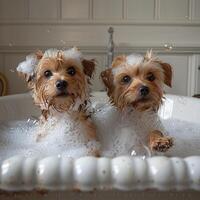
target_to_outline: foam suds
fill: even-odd
[[[38,63],[38,60],[36,56],[37,55],[31,54],[27,56],[26,55],[26,60],[22,62],[18,65],[17,70],[18,72],[22,72],[22,73],[30,75],[34,72],[35,68],[36,67]]]
[[[93,120],[94,120],[98,128],[98,134],[100,137],[102,152],[104,156],[112,157],[124,155],[129,155],[150,156],[151,154],[148,148],[149,132],[155,130],[159,130],[163,132],[165,131],[163,126],[155,112],[148,112],[142,113],[137,111],[132,108],[128,109],[121,113],[114,107],[108,104],[100,105],[99,107],[97,103],[94,107],[96,111],[93,116]]]
[[[9,157],[16,155],[22,155],[26,157],[35,156],[39,157],[50,156],[64,156],[76,158],[87,155],[91,155],[91,151],[99,148],[100,144],[98,142],[89,140],[87,138],[81,130],[80,125],[73,122],[64,118],[60,119],[59,118],[59,122],[52,118],[45,125],[39,128],[39,123],[34,119],[30,119],[23,121],[18,121],[0,122],[0,160],[3,160]],[[39,131],[43,133],[44,130],[49,133],[44,137],[39,137],[39,141],[36,141]]]
[[[144,58],[142,55],[138,54],[132,54],[126,57],[126,61],[128,65],[136,65],[142,62]]]
[[[0,122],[0,159],[1,161],[9,157],[16,155],[22,155],[26,157],[59,156],[64,156],[76,158],[86,155],[88,151],[94,148],[99,148],[99,143],[94,141],[90,142],[83,137],[82,129],[77,131],[78,124],[71,124],[70,120],[64,119],[59,119],[59,123],[55,121],[46,125],[48,130],[49,134],[38,142],[36,142],[36,138],[38,131],[38,122],[34,119],[29,119],[22,121],[16,121]],[[125,115],[122,116],[118,115],[115,109],[107,104],[100,104],[96,103],[94,107],[95,113],[92,115],[98,127],[99,137],[101,145],[102,156],[113,157],[122,155],[143,156],[150,156],[150,153],[142,135],[138,134],[139,130],[149,131],[151,128],[160,126],[160,121],[154,121],[157,123],[152,124],[152,120],[150,117],[149,121],[145,124],[138,120],[134,121],[127,120],[129,116]],[[161,119],[162,122],[169,135],[174,138],[174,147],[164,155],[184,157],[194,155],[200,155],[200,124],[182,121],[172,118],[167,120]],[[134,130],[132,124],[134,122]]]

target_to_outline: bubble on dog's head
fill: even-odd
[[[42,110],[47,110],[51,109],[51,108],[60,112],[67,111],[75,109],[79,109],[82,104],[88,100],[89,96],[89,87],[90,79],[94,71],[95,65],[94,60],[86,60],[78,49],[76,47],[63,51],[55,49],[51,49],[47,50],[43,53],[40,51],[35,54],[30,55],[25,58],[27,59],[18,65],[17,71],[24,76],[29,86],[33,91],[33,96],[36,104],[39,105]]]
[[[117,107],[122,110],[127,107],[133,107],[140,111],[153,110],[157,110],[162,102],[163,94],[163,85],[165,84],[171,88],[172,76],[172,69],[170,64],[163,62],[153,55],[152,51],[148,51],[144,57],[138,54],[134,54],[127,56],[119,56],[115,58],[112,64],[111,68],[107,69],[101,73],[101,77],[107,89],[108,96],[109,96],[112,103]]]

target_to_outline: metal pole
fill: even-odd
[[[109,27],[108,31],[109,35],[108,49],[107,56],[107,67],[109,68],[111,66],[114,56],[114,48],[113,35],[114,31],[113,27]]]

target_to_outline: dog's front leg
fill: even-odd
[[[95,124],[94,124],[89,116],[82,115],[81,119],[82,125],[86,133],[89,140],[94,140],[98,142],[97,133]],[[92,149],[90,153],[92,155],[96,157],[99,157],[100,155],[100,150],[97,148],[93,149]]]
[[[97,140],[97,137],[96,128],[92,121],[90,120],[92,119],[87,119],[84,123],[85,129],[86,127],[86,132],[89,138],[89,139],[93,140]]]
[[[47,137],[45,136],[49,133],[47,133],[47,129],[45,127],[46,120],[44,116],[42,115],[40,118],[38,130],[36,136],[36,142],[40,142],[44,137]]]
[[[162,132],[158,130],[155,130],[151,132],[149,136],[149,146],[152,151],[165,152],[171,147],[173,146],[173,139],[170,137],[163,135],[163,133]]]
[[[76,120],[80,121],[88,137],[88,139],[93,140],[97,140],[96,126],[95,125],[91,119],[90,115],[87,115],[87,114],[83,112],[78,112],[80,113],[76,113],[75,118]]]

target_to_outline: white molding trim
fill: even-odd
[[[157,22],[160,18],[160,0],[154,0],[154,18]]]
[[[173,47],[172,51],[167,49],[163,46],[156,46],[152,45],[150,46],[115,46],[115,52],[116,54],[123,53],[129,53],[136,52],[141,53],[145,52],[149,49],[154,49],[152,50],[156,53],[163,54],[200,54],[200,47],[191,46],[189,47]],[[23,53],[32,52],[39,49],[44,50],[50,48],[52,48],[52,46],[0,46],[0,53]],[[77,47],[84,52],[92,54],[103,54],[107,53],[107,46],[81,46],[81,45]],[[59,49],[63,49],[63,46],[54,46],[54,47]],[[67,46],[64,48],[69,48],[73,46]]]
[[[122,18],[123,20],[127,20],[127,0],[122,0]]]
[[[191,20],[196,21],[199,19],[195,19],[195,0],[191,0],[191,12],[192,16],[191,14]]]
[[[194,96],[192,95],[197,94],[199,93],[198,90],[198,75],[199,71],[198,68],[200,64],[200,59],[199,55],[191,55],[190,57],[189,55],[188,66],[188,82],[187,95],[190,96]]]
[[[25,3],[26,9],[27,7],[26,16],[27,20],[31,19],[30,18],[30,0],[27,0]]]
[[[193,20],[194,10],[193,4],[193,0],[188,0],[188,20]]]
[[[198,82],[199,84],[198,78],[199,78],[198,74],[199,75],[200,59],[199,55],[194,55],[195,59],[195,94],[198,94],[199,93],[198,88],[199,90]]]
[[[83,20],[79,19],[69,19],[71,20],[65,19],[60,19],[62,20],[54,19],[45,20],[41,19],[35,20],[31,19],[27,20],[4,20],[0,19],[0,25],[110,25],[121,25],[119,26],[128,25],[138,25],[145,26],[143,25],[149,26],[153,26],[151,25],[158,26],[198,26],[198,28],[200,24],[200,20],[184,21],[176,20],[172,21],[156,20],[152,20],[148,21],[144,20],[140,20],[136,21],[128,19],[114,20],[102,20],[94,19],[96,20],[91,19],[87,19]]]
[[[88,19],[93,19],[93,0],[89,0],[89,12]]]
[[[62,0],[58,0],[57,3],[57,17],[60,21],[62,18]]]
[[[197,69],[196,64],[196,59],[195,55],[192,55],[188,57],[188,73],[187,88],[187,95],[189,96],[193,96],[196,92],[195,93],[196,89],[196,67]]]

